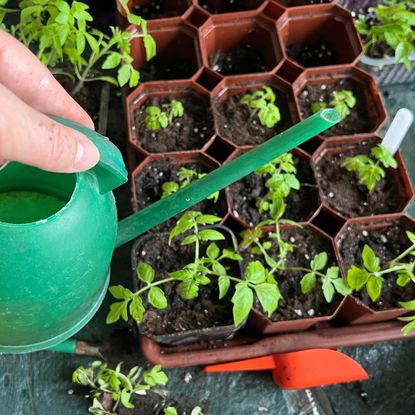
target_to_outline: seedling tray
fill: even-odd
[[[335,349],[345,347],[359,346],[415,338],[415,330],[406,336],[401,333],[402,323],[398,321],[385,322],[344,327],[336,327],[328,326],[302,332],[280,334],[261,338],[248,335],[237,335],[233,340],[211,343],[209,348],[202,344],[190,344],[178,346],[162,346],[145,337],[140,336],[141,349],[145,358],[153,364],[159,364],[164,367],[181,367],[213,364],[246,359],[278,353],[283,353],[318,348],[326,348]]]

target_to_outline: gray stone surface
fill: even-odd
[[[344,415],[407,415],[415,413],[414,370],[415,341],[400,342],[348,349],[344,351],[360,362],[370,375],[368,382],[334,386],[324,388],[332,404],[334,413]],[[87,365],[92,359],[83,357],[45,352],[23,355],[0,355],[0,415],[76,415],[87,414],[87,402],[82,396],[69,396],[66,391],[71,388],[71,373],[79,364]],[[170,396],[185,401],[191,397],[207,406],[210,415],[246,415],[263,414],[284,415],[300,413],[291,411],[287,403],[287,394],[275,386],[269,372],[215,374],[207,375],[197,368],[168,369],[170,380],[167,389]],[[106,342],[113,328],[106,326],[104,322],[108,307],[108,298],[91,323],[76,337],[95,342]],[[392,114],[402,105],[415,109],[415,86],[398,86],[389,88],[386,92],[386,102]],[[115,252],[112,270],[113,282],[129,284],[129,246]],[[403,144],[404,156],[415,178],[415,158],[413,141],[415,134],[413,127],[410,136]],[[128,186],[124,187],[117,192],[121,218],[129,213],[129,208],[125,208],[129,203]],[[121,144],[125,134],[110,122],[109,135]],[[137,363],[143,363],[141,358],[137,356]],[[314,412],[309,411],[300,414],[306,415]],[[414,212],[414,204],[409,211]],[[115,105],[120,110],[120,105]]]

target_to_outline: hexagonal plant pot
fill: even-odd
[[[405,233],[406,229],[415,232],[415,222],[405,215],[396,214],[392,215],[382,215],[369,218],[357,218],[348,220],[336,237],[335,242],[339,264],[343,274],[347,276],[347,270],[353,265],[360,267],[362,266],[361,254],[364,244],[368,244],[379,258],[381,267],[387,262],[391,260],[406,249],[410,244]],[[407,301],[415,299],[415,287],[411,280],[405,288],[399,287],[396,283],[396,274],[385,274],[382,293],[378,300],[374,304],[368,296],[365,288],[349,297],[346,304],[340,311],[337,317],[340,322],[352,324],[372,323],[389,320],[408,314],[408,310],[400,307],[397,301]]]
[[[366,134],[373,134],[377,132],[387,119],[387,113],[381,96],[381,92],[372,77],[358,68],[351,67],[339,69],[311,69],[306,71],[298,78],[293,86],[295,95],[302,119],[306,118],[313,113],[311,107],[314,102],[325,102],[328,106],[333,98],[332,91],[350,90],[356,98],[356,103],[354,107],[350,109],[350,114],[345,119],[335,126],[326,131],[319,136],[320,139],[337,137],[335,138],[341,138]]]
[[[335,0],[322,0],[324,1],[318,0],[270,0],[272,4],[273,3],[289,8],[294,7],[307,7],[312,6],[314,7],[314,11],[316,7],[323,8],[324,8],[331,3],[334,3]]]
[[[349,64],[356,63],[363,51],[360,39],[354,27],[353,19],[349,12],[335,4],[330,4],[325,7],[316,9],[307,7],[291,8],[279,19],[277,23],[281,44],[286,57],[305,68]]]
[[[162,187],[164,183],[172,181],[179,183],[177,173],[181,167],[187,168],[199,173],[206,173],[216,168],[220,165],[209,157],[203,154],[194,152],[195,153],[182,153],[171,155],[165,155],[161,154],[148,157],[136,168],[132,174],[131,186],[132,194],[132,206],[134,211],[140,210],[157,201],[162,197],[163,191]],[[221,191],[219,197],[216,202],[212,199],[206,199],[189,209],[220,216],[225,221],[228,213],[228,209],[225,192]],[[157,232],[171,230],[181,215],[180,213],[152,230]]]
[[[146,154],[198,150],[207,147],[214,137],[214,128],[213,117],[210,111],[210,102],[209,93],[197,83],[189,81],[172,81],[168,83],[160,82],[150,83],[141,85],[127,97],[127,116],[129,139],[133,146]],[[185,114],[181,117],[173,117],[167,128],[160,128],[154,131],[148,128],[146,119],[147,115],[146,111],[149,106],[158,106],[161,110],[169,111],[168,106],[173,99],[182,102]]]
[[[241,77],[231,77],[225,79],[215,87],[211,94],[216,130],[219,135],[233,143],[237,147],[244,147],[259,144],[279,133],[287,129],[298,121],[298,116],[291,86],[285,81],[274,75],[269,75],[259,74]],[[240,103],[241,97],[247,93],[251,93],[262,88],[264,86],[270,86],[273,90],[276,96],[275,103],[279,108],[281,116],[281,120],[273,127],[269,128],[261,124],[256,111],[250,109],[248,105]]]
[[[332,210],[344,219],[382,214],[397,213],[403,212],[408,205],[414,194],[412,186],[400,152],[395,155],[398,165],[398,169],[386,168],[386,177],[376,184],[372,191],[368,191],[367,187],[358,183],[358,177],[356,172],[349,172],[344,168],[340,167],[341,163],[348,157],[354,156],[359,154],[370,155],[370,150],[382,141],[380,137],[374,136],[369,136],[363,139],[345,139],[332,142],[325,142],[313,156],[312,160],[321,200],[328,210]]]
[[[256,205],[256,201],[258,197],[264,198],[268,191],[264,184],[270,175],[262,176],[253,173],[233,184],[226,189],[227,195],[229,201],[230,213],[244,228],[251,228],[257,225],[261,222],[270,218],[268,211],[260,214]],[[305,222],[311,220],[318,209],[320,204],[315,179],[310,163],[310,157],[298,148],[292,151],[297,171],[297,177],[301,184],[300,190],[292,190],[286,201],[286,212],[283,218],[299,222]],[[247,150],[239,150],[234,152],[229,160],[237,157]]]
[[[320,282],[317,282],[317,286],[309,293],[305,295],[300,292],[300,281],[305,272],[291,271],[279,275],[276,271],[275,276],[283,298],[280,302],[277,310],[270,319],[258,307],[252,310],[247,323],[260,333],[266,334],[306,330],[320,323],[327,323],[336,316],[344,299],[340,295],[336,295],[332,303],[328,304],[323,295]],[[328,266],[336,265],[336,258],[331,238],[312,224],[307,224],[302,227],[281,226],[281,233],[290,241],[297,244],[295,250],[287,255],[286,266],[297,267],[308,267],[311,259],[318,253],[325,251],[329,255]],[[254,259],[255,255],[241,253],[246,261]]]
[[[205,11],[210,14],[220,14],[240,12],[244,12],[253,10],[257,10],[266,3],[266,0],[240,0],[236,1],[224,0],[195,0],[195,4],[202,8]]]
[[[156,21],[148,23],[148,31],[153,37],[157,46],[157,52],[156,57],[147,62],[142,38],[136,38],[131,41],[131,55],[134,59],[133,64],[140,72],[140,82],[185,79],[190,79],[198,70],[202,65],[200,54],[197,29],[185,21],[179,19],[179,22],[161,21]],[[128,30],[134,33],[138,29],[134,26],[129,26]]]
[[[165,21],[179,18],[184,15],[192,4],[192,0],[128,0],[128,6],[129,10],[145,19],[149,21],[156,21],[161,20]],[[126,19],[125,12],[119,0],[116,0],[116,7],[118,13],[121,18],[119,24],[123,27],[129,26]]]
[[[137,326],[139,333],[161,344],[170,345],[177,345],[195,342],[203,342],[208,344],[212,341],[230,339],[246,322],[237,327],[232,324],[233,319],[231,297],[231,292],[222,300],[218,300],[218,294],[217,281],[213,280],[209,285],[199,287],[199,296],[192,300],[183,300],[178,294],[176,281],[162,286],[168,300],[169,308],[158,310],[148,306],[142,323]],[[193,254],[188,246],[182,246],[176,241],[169,245],[168,240],[169,232],[144,235],[135,242],[132,248],[131,255],[134,291],[138,290],[140,282],[136,276],[136,268],[139,261],[144,261],[152,265],[155,270],[156,278],[165,276],[170,272],[176,271],[193,260]],[[218,246],[223,247],[237,248],[236,239],[230,230],[222,226],[209,227],[216,229],[225,235],[227,241],[217,241]],[[230,266],[229,272],[240,278],[241,272],[239,262],[228,260],[226,265]]]
[[[208,19],[199,30],[202,55],[204,65],[224,76],[264,72],[271,72],[282,60],[282,52],[279,45],[275,28],[271,19],[257,14],[238,18],[233,14],[215,15]]]

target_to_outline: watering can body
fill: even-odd
[[[114,158],[105,160],[110,164],[115,162],[119,175],[116,180],[105,164],[84,173],[66,175],[47,172],[17,163],[10,163],[0,174],[0,193],[15,191],[33,191],[49,195],[65,202],[63,208],[45,219],[27,223],[0,222],[0,352],[27,352],[43,349],[59,343],[80,330],[93,316],[103,300],[109,283],[109,269],[117,232],[117,216],[114,196],[109,189],[127,180],[120,153],[108,142],[104,142],[105,149],[98,143],[102,160],[103,154]],[[12,217],[25,216],[25,212],[8,212]]]

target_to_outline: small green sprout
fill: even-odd
[[[327,302],[331,303],[336,292],[344,296],[349,295],[352,291],[348,286],[346,281],[339,276],[339,268],[336,266],[332,266],[327,269],[325,273],[322,272],[327,265],[328,259],[328,255],[326,252],[322,252],[314,256],[310,263],[310,272],[304,275],[300,283],[302,293],[306,294],[310,292],[315,288],[317,281],[317,277],[320,277],[322,282],[322,288],[324,296]]]
[[[162,191],[161,199],[163,199],[178,191],[180,189],[187,187],[193,180],[203,178],[207,173],[199,173],[194,170],[185,168],[186,167],[180,167],[179,171],[177,172],[178,182],[173,181],[165,182],[162,186]],[[219,197],[220,192],[218,191],[207,197],[208,200],[213,200],[215,204]]]
[[[380,260],[370,246],[365,245],[361,255],[363,263],[363,267],[358,267],[354,265],[347,271],[347,278],[348,284],[353,290],[358,291],[365,287],[370,298],[374,302],[381,296],[384,279],[384,275],[391,273],[397,273],[398,277],[396,283],[400,286],[405,286],[411,281],[415,282],[414,268],[415,266],[415,260],[407,262],[402,262],[402,260],[410,258],[415,255],[415,234],[406,230],[406,234],[411,243],[409,247],[395,258],[388,262],[382,270]]]
[[[176,408],[169,406],[171,407],[164,408],[164,415],[179,415]],[[195,406],[192,411],[189,415],[203,415],[202,409],[198,406]],[[183,415],[186,415],[186,413],[183,413]]]
[[[162,104],[161,107],[155,106],[148,106],[146,109],[146,113],[147,115],[145,119],[147,128],[150,130],[157,130],[161,128],[167,128],[172,122],[174,118],[179,118],[183,117],[184,113],[184,107],[182,102],[173,99],[167,104]]]
[[[131,399],[135,396],[145,396],[150,392],[162,395],[156,388],[157,385],[166,385],[168,381],[167,375],[162,371],[160,365],[156,365],[152,369],[145,371],[141,368],[136,366],[129,370],[127,374],[122,373],[122,362],[118,363],[115,369],[111,369],[104,363],[100,361],[96,361],[86,368],[80,365],[73,373],[72,378],[72,382],[89,388],[90,392],[88,396],[93,398],[93,403],[89,410],[89,412],[95,415],[116,415],[117,409],[120,405],[132,410],[135,406],[131,403]],[[100,399],[104,395],[109,395],[112,400],[112,406],[109,412],[102,405]]]
[[[262,89],[257,90],[250,94],[246,94],[241,98],[240,103],[248,106],[252,110],[251,117],[258,115],[261,125],[268,128],[272,128],[281,120],[281,116],[279,108],[275,104],[275,94],[270,86],[263,86]]]
[[[344,119],[350,115],[351,109],[355,107],[356,103],[356,99],[354,96],[352,91],[348,90],[343,90],[337,91],[332,92],[332,99],[328,105],[324,102],[315,102],[311,104],[311,109],[313,113],[315,113],[325,108],[329,105],[339,112],[342,119]]]
[[[359,155],[347,158],[342,162],[341,167],[345,168],[349,171],[354,171],[358,174],[359,183],[366,186],[369,191],[372,191],[380,180],[385,177],[385,172],[381,165],[385,168],[391,168],[396,169],[398,165],[395,159],[383,145],[380,144],[371,149],[371,154],[376,161],[365,155]]]
[[[375,7],[369,9],[369,13],[374,13],[377,23],[373,25],[368,24],[367,17],[360,15],[355,24],[358,32],[362,35],[363,39],[365,52],[370,54],[373,48],[383,44],[389,46],[394,52],[396,62],[402,62],[409,72],[412,68],[410,57],[415,51],[414,45],[415,37],[415,4],[412,0],[406,1],[398,0],[388,1],[384,0],[384,4],[380,4]]]

